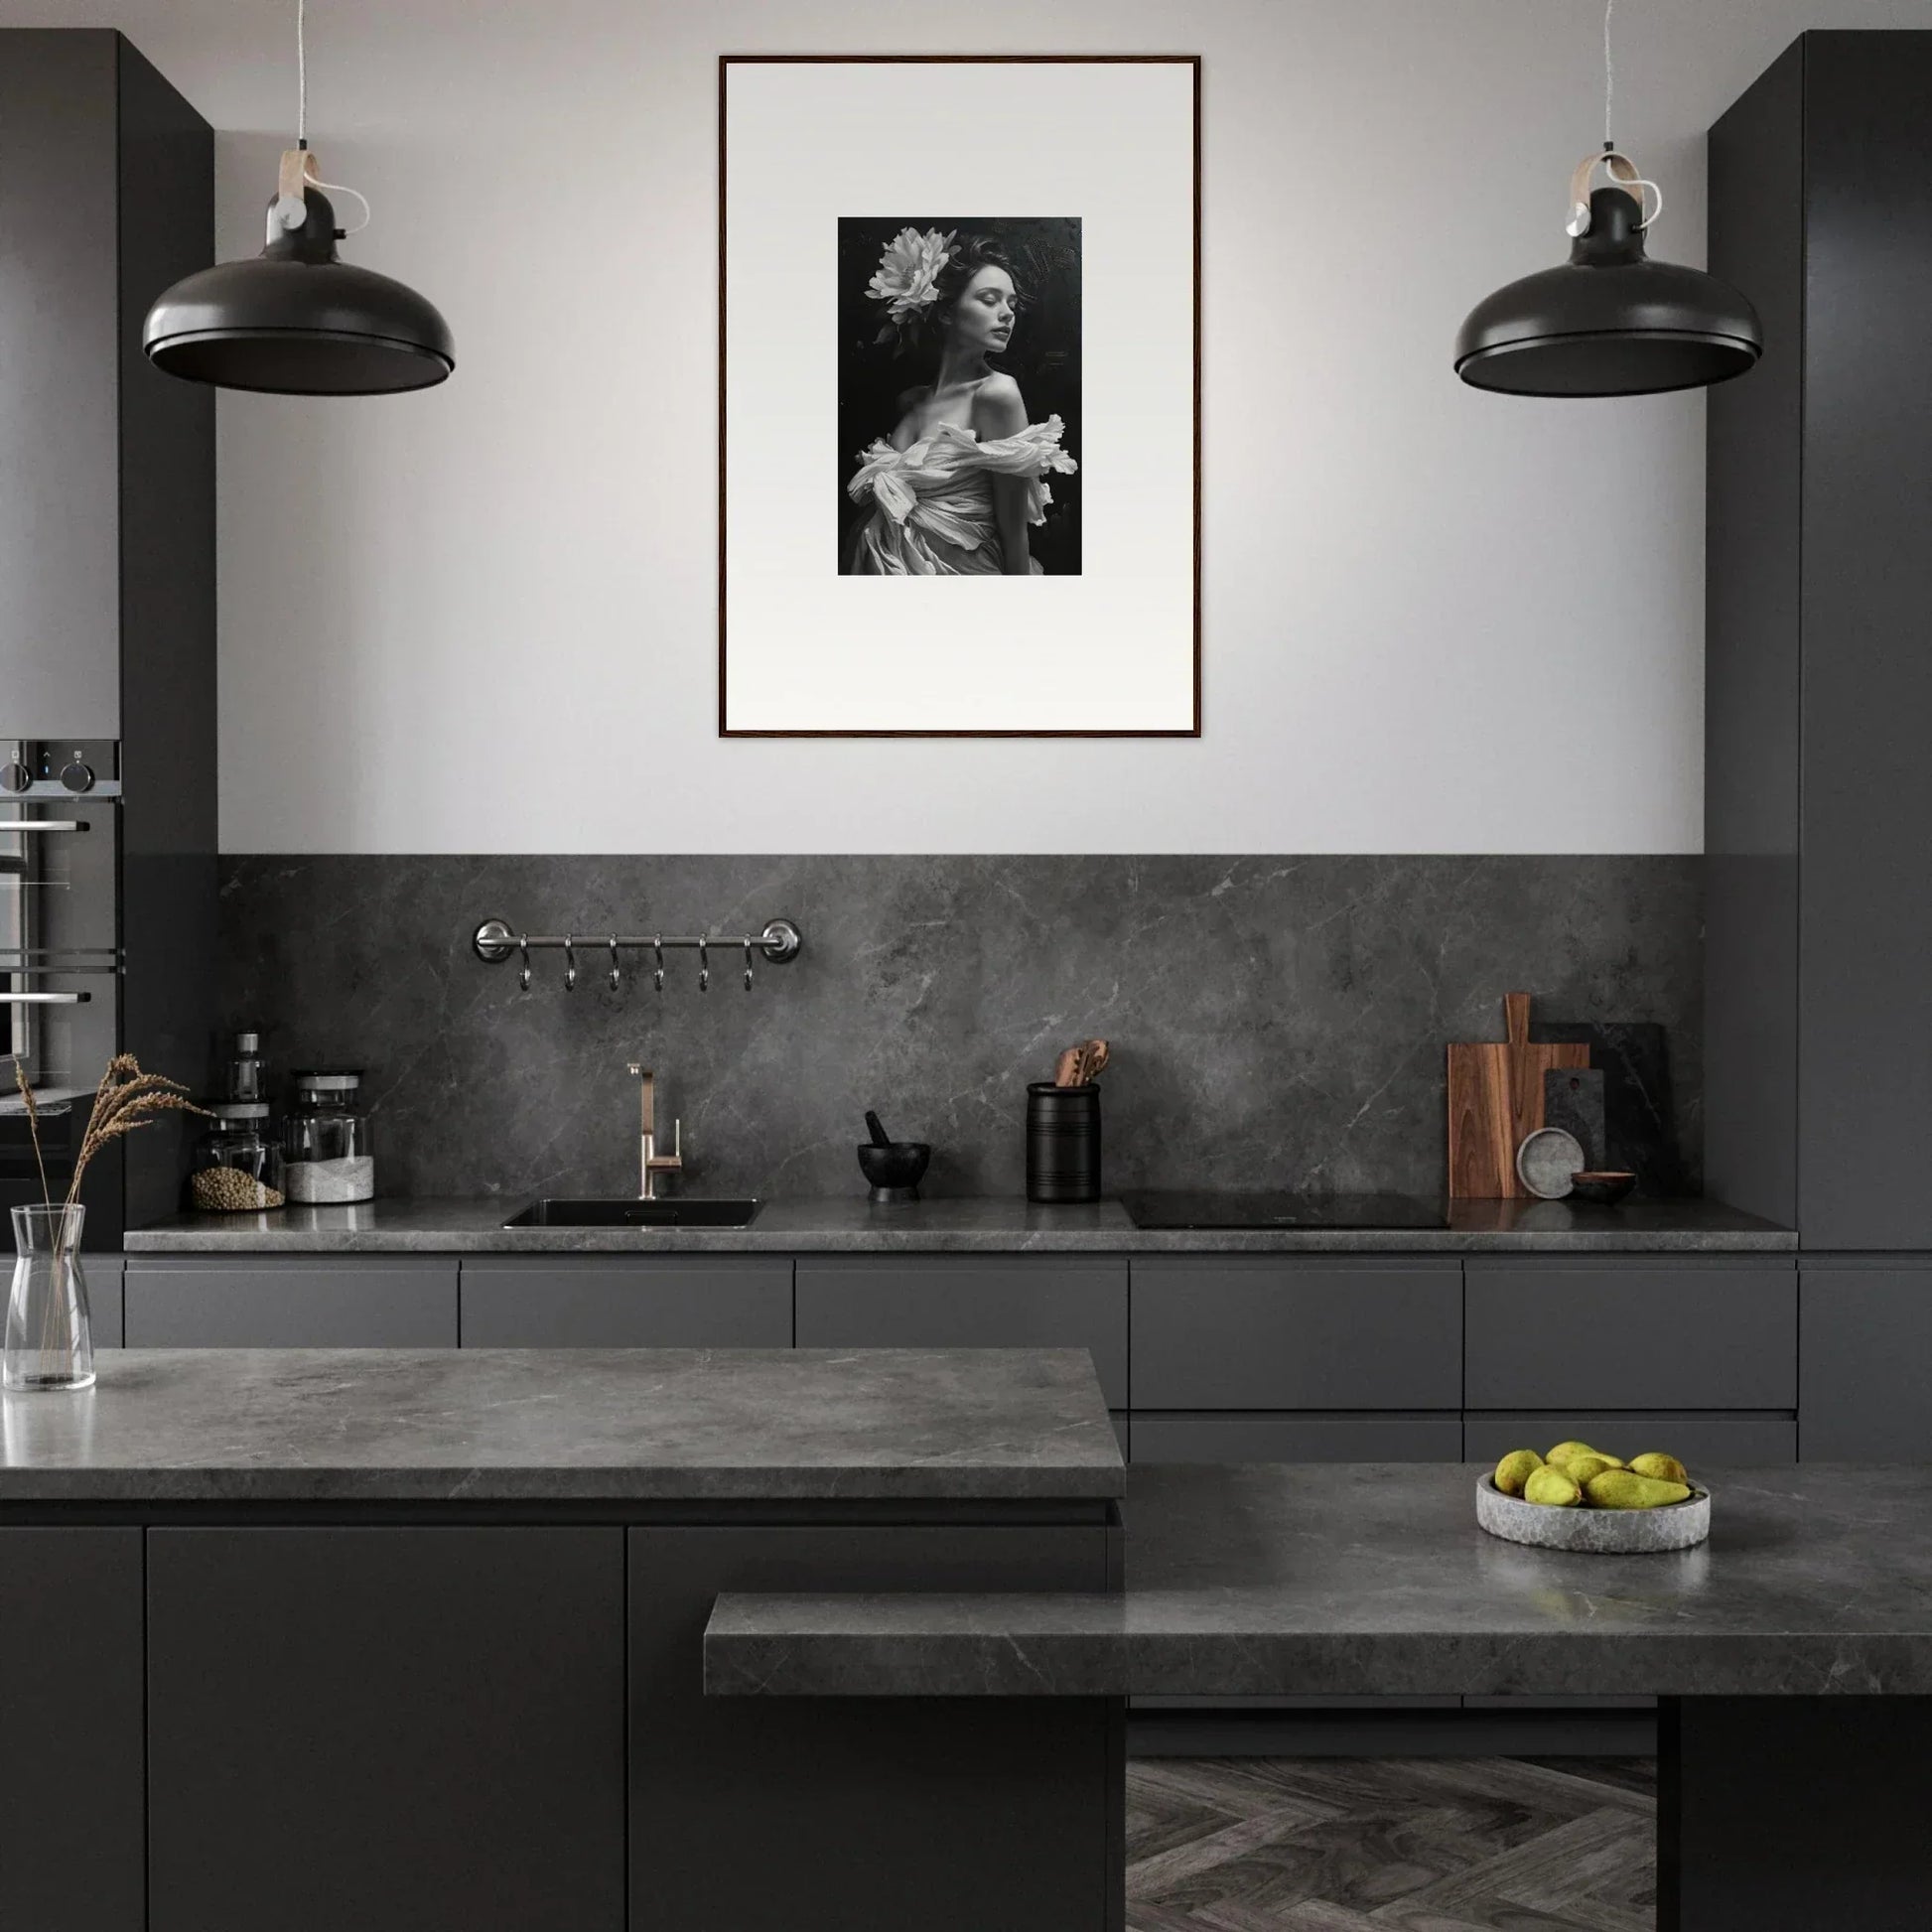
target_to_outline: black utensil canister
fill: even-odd
[[[1101,1180],[1101,1122],[1099,1088],[1096,1082],[1064,1087],[1038,1081],[1028,1086],[1027,1137],[1027,1194],[1035,1204],[1089,1202],[1099,1200]]]

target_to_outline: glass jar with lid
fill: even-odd
[[[266,1101],[268,1096],[259,1033],[251,1030],[234,1033],[230,1037],[230,1045],[224,1065],[225,1098],[235,1101]]]
[[[296,1102],[286,1120],[283,1139],[285,1183],[289,1199],[303,1203],[330,1204],[363,1201],[375,1197],[375,1173],[370,1120],[360,1101],[361,1069],[318,1068],[295,1071]]]
[[[270,1107],[265,1101],[218,1100],[207,1105],[212,1121],[195,1149],[188,1186],[190,1204],[197,1210],[220,1212],[256,1211],[282,1207],[286,1199],[281,1149],[270,1127]]]

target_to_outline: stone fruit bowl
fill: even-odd
[[[1527,1545],[1565,1551],[1599,1554],[1642,1554],[1683,1550],[1702,1543],[1709,1537],[1711,1492],[1693,1481],[1688,1500],[1647,1508],[1555,1507],[1526,1501],[1498,1490],[1491,1474],[1483,1473],[1475,1488],[1477,1525],[1497,1537]]]

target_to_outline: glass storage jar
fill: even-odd
[[[255,1211],[283,1206],[286,1198],[281,1151],[269,1125],[270,1107],[265,1101],[222,1100],[208,1103],[207,1110],[215,1119],[196,1147],[188,1186],[191,1207],[205,1211]]]
[[[245,1031],[233,1034],[225,1067],[225,1098],[236,1101],[264,1101],[269,1099],[258,1032]]]
[[[329,1204],[364,1201],[375,1197],[375,1175],[370,1120],[359,1101],[360,1069],[323,1068],[295,1072],[296,1102],[285,1123],[284,1141],[286,1188],[290,1199],[303,1203]]]

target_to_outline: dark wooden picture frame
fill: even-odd
[[[1201,259],[1202,237],[1201,143],[1201,56],[1193,55],[1120,54],[1056,54],[979,55],[723,54],[718,57],[718,333],[719,378],[718,408],[719,519],[718,592],[718,730],[726,738],[1199,738],[1202,733],[1203,686],[1201,617],[1202,528],[1201,424]],[[730,69],[736,66],[806,65],[1173,65],[1191,68],[1191,156],[1192,285],[1189,309],[1192,333],[1191,526],[1192,562],[1192,716],[1187,726],[1138,728],[961,729],[799,728],[795,729],[733,727],[728,719],[727,468],[727,88]]]

